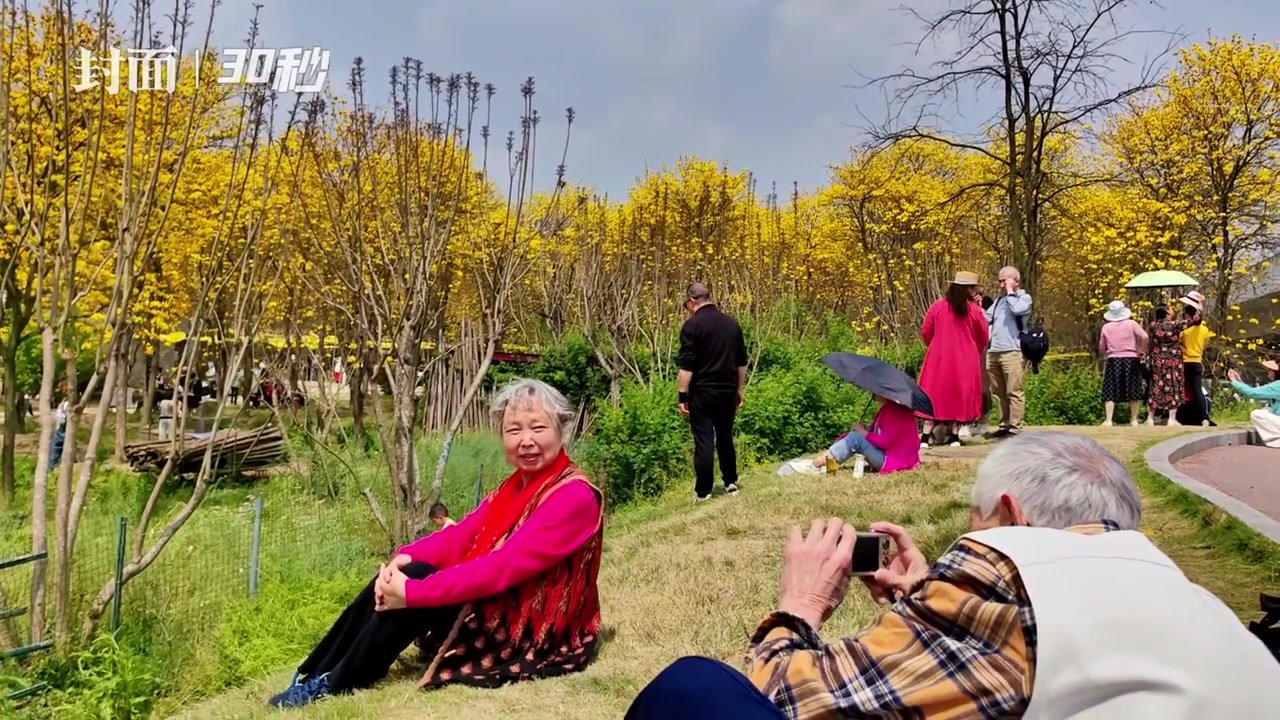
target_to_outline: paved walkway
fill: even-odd
[[[1240,434],[1245,428],[1228,428],[1188,433],[1189,428],[1141,427],[1135,428],[1124,427],[1110,428],[1084,427],[1038,428],[1034,430],[1064,430],[1092,437],[1118,457],[1127,461],[1143,443],[1161,439],[1168,440],[1153,447],[1146,453],[1145,461],[1153,469],[1239,518],[1262,534],[1280,544],[1280,450],[1258,446],[1215,442],[1221,436]],[[996,443],[973,439],[961,448],[940,447],[922,451],[922,463],[979,462]]]
[[[1280,522],[1280,473],[1276,470],[1280,462],[1280,450],[1260,446],[1246,445],[1236,445],[1210,449],[1193,455],[1174,464],[1175,468],[1201,482],[1247,504],[1272,519]]]

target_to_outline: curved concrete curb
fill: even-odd
[[[1201,482],[1176,469],[1174,464],[1188,457],[1213,448],[1236,445],[1259,445],[1256,434],[1251,430],[1233,430],[1208,434],[1199,434],[1170,439],[1152,447],[1145,454],[1144,458],[1149,467],[1166,478],[1226,511],[1258,532],[1280,544],[1280,521],[1271,518],[1243,502]]]

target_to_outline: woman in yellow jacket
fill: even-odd
[[[1184,403],[1177,414],[1178,422],[1184,425],[1199,426],[1213,424],[1209,418],[1209,408],[1203,389],[1203,354],[1209,339],[1216,335],[1201,321],[1204,305],[1204,296],[1198,292],[1192,291],[1180,298],[1188,315],[1195,314],[1192,324],[1183,331],[1180,336],[1182,348],[1186,391],[1189,401]]]

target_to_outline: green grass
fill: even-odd
[[[605,556],[600,581],[607,640],[596,663],[586,673],[491,691],[456,687],[423,695],[415,689],[413,672],[404,669],[377,688],[294,712],[297,717],[322,720],[362,716],[387,719],[424,717],[579,718],[620,717],[638,690],[666,664],[685,654],[705,654],[739,666],[749,632],[775,604],[782,538],[789,524],[835,515],[862,526],[881,518],[908,524],[927,555],[935,557],[963,530],[967,515],[967,498],[976,458],[930,462],[914,473],[853,481],[849,475],[777,478],[765,467],[745,475],[741,494],[692,507],[687,487],[676,488],[652,504],[621,509],[608,519]],[[1257,592],[1280,584],[1280,549],[1217,511],[1142,469],[1136,473],[1147,502],[1144,529],[1195,580],[1221,596],[1242,617],[1257,617]],[[283,663],[273,674],[182,712],[188,718],[257,718],[271,716],[263,700],[287,681],[289,663]],[[1178,428],[1097,429],[1075,429],[1095,437],[1122,458],[1132,458],[1138,466],[1143,448],[1179,432]],[[880,611],[862,593],[853,592],[825,630],[829,638],[854,633]]]

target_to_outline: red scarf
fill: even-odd
[[[518,470],[502,482],[488,502],[472,547],[462,560],[469,561],[490,553],[510,534],[517,524],[531,509],[531,504],[547,486],[557,481],[571,463],[567,455],[562,448],[557,456],[534,478],[522,481],[521,474]]]
[[[603,529],[602,523],[592,538],[572,555],[545,573],[482,603],[479,611],[487,628],[491,631],[504,626],[511,638],[519,638],[529,631],[535,645],[540,646],[551,635],[571,643],[577,641],[580,633],[598,634],[600,625],[600,612],[597,581],[602,549]],[[473,545],[463,560],[470,560],[491,552],[534,511],[536,505],[561,481],[576,478],[586,481],[562,450],[552,462],[534,478],[522,481],[519,471],[508,477],[490,498]]]

